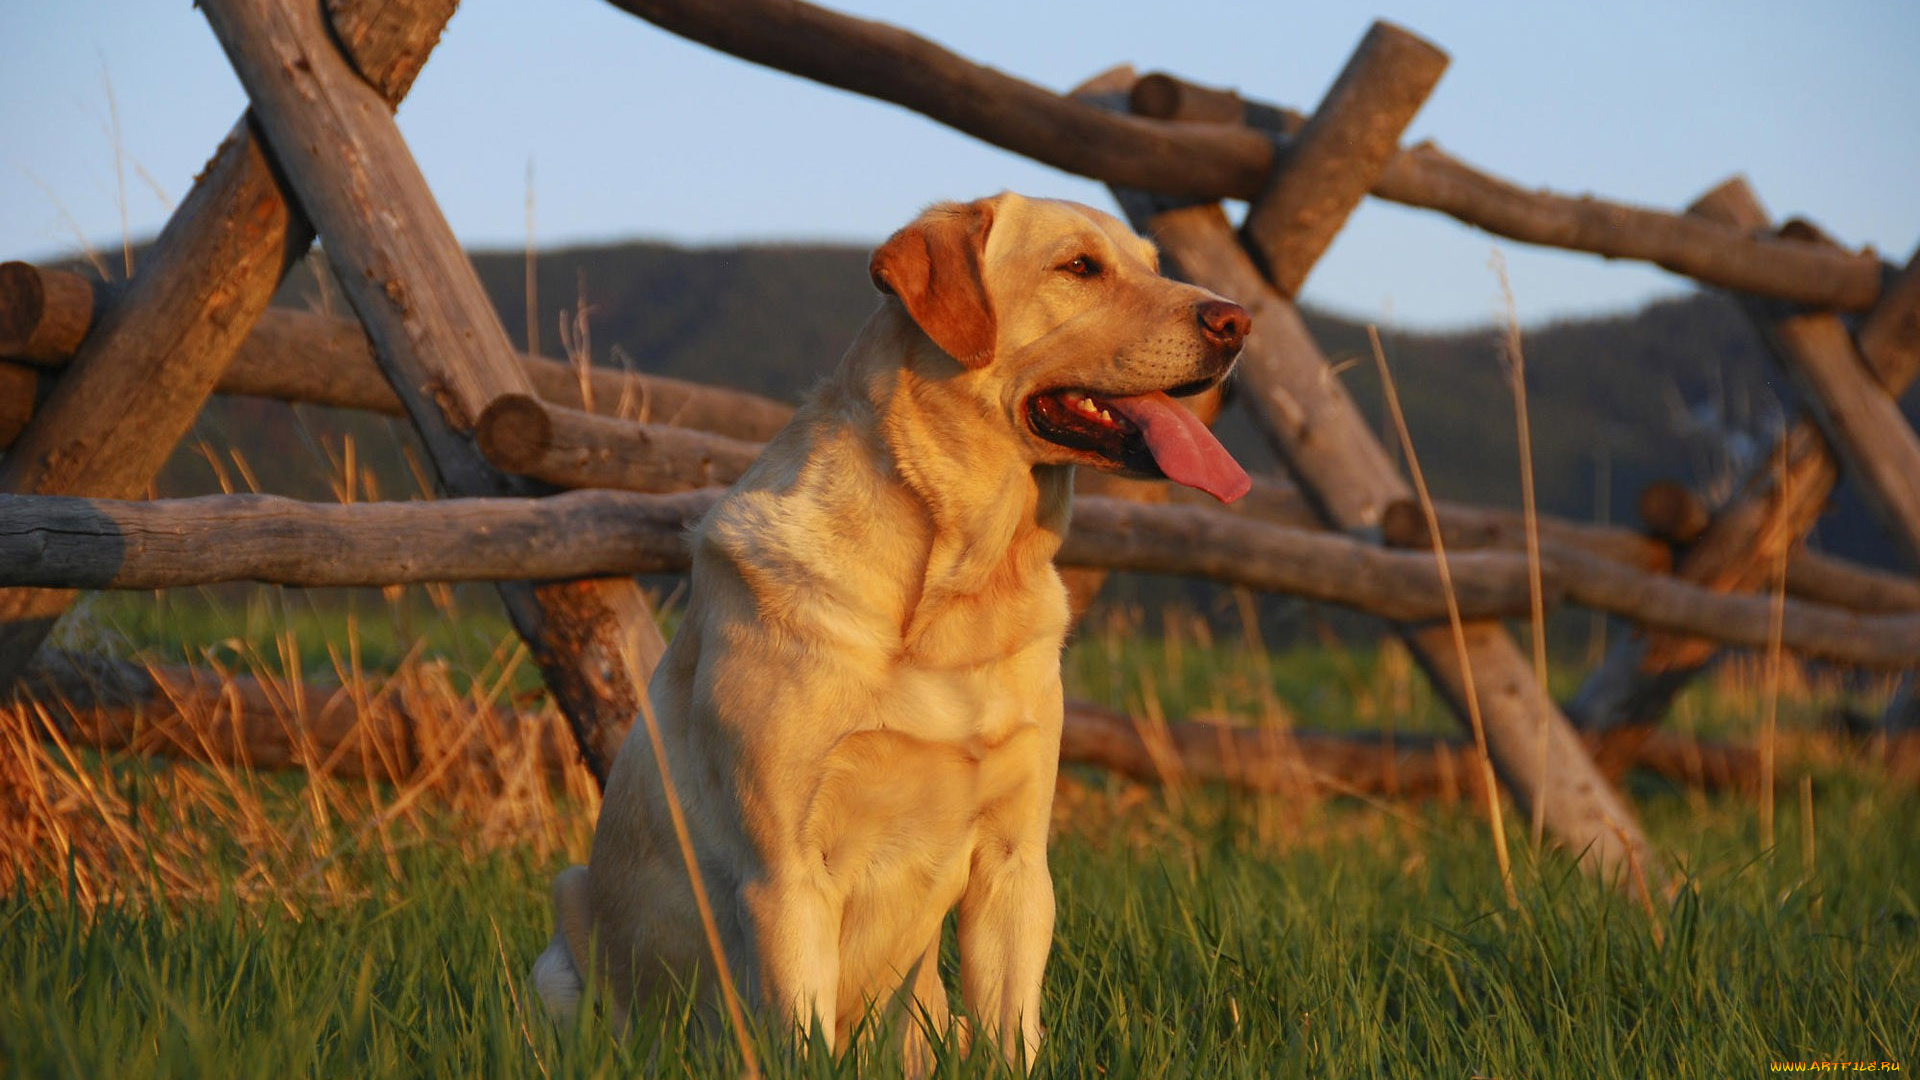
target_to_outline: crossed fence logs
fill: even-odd
[[[1719,646],[1783,646],[1819,660],[1894,670],[1920,667],[1920,582],[1808,552],[1800,542],[1843,468],[1863,477],[1895,538],[1920,558],[1920,446],[1894,402],[1920,371],[1920,261],[1895,274],[1871,254],[1840,251],[1802,223],[1774,231],[1749,191],[1727,184],[1682,215],[1522,189],[1400,135],[1445,70],[1446,54],[1402,29],[1377,23],[1311,116],[1170,77],[1115,71],[1064,97],[974,63],[912,34],[797,2],[615,0],[616,5],[682,35],[760,63],[903,105],[984,140],[1105,182],[1180,271],[1257,312],[1244,370],[1248,404],[1292,479],[1265,479],[1239,510],[1203,507],[1178,494],[1104,482],[1081,496],[1061,560],[1088,594],[1110,569],[1185,574],[1359,608],[1390,620],[1450,704],[1475,720],[1476,746],[1435,749],[1491,792],[1491,769],[1560,841],[1603,872],[1652,864],[1640,829],[1579,733],[1650,719]],[[684,568],[683,530],[746,466],[791,410],[755,395],[640,374],[591,373],[513,351],[390,116],[438,36],[452,0],[329,0],[325,10],[282,0],[203,0],[252,104],[131,283],[111,288],[25,263],[0,265],[0,681],[22,673],[77,588],[147,588],[238,579],[310,586],[457,580],[496,581],[591,770],[603,777],[662,644],[633,575]],[[1680,491],[1649,499],[1650,533],[1418,501],[1328,368],[1291,302],[1318,255],[1367,194],[1432,209],[1514,239],[1650,261],[1742,295],[1811,409],[1730,503],[1707,508]],[[260,495],[135,502],[211,393],[249,394],[405,415],[423,439],[447,500],[323,507]],[[1133,775],[1177,773],[1256,786],[1274,783],[1273,758],[1254,733],[1181,727],[1157,737],[1110,715],[1075,707],[1067,752]],[[1638,626],[1562,714],[1498,621],[1528,615],[1537,601],[1605,610]],[[267,297],[317,233],[341,270],[356,321],[267,309]],[[31,666],[37,685],[84,698],[72,658]],[[1326,762],[1332,744],[1295,734],[1290,752]],[[1237,229],[1210,200],[1250,201]]]

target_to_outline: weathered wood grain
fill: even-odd
[[[486,498],[400,503],[312,504],[271,496],[209,496],[185,500],[123,501],[50,496],[0,496],[0,584],[145,590],[243,580],[299,587],[365,586],[428,581],[551,579],[682,571],[690,564],[684,534],[720,495],[717,488],[667,495],[587,490],[540,499]],[[1336,533],[1280,526],[1219,509],[1083,495],[1059,557],[1062,566],[1196,576],[1242,587],[1334,603],[1413,625],[1446,619],[1446,594],[1431,553],[1389,550]],[[1589,607],[1671,632],[1701,635],[1729,645],[1758,648],[1767,644],[1767,598],[1720,593],[1560,544],[1543,545],[1542,583],[1549,603]],[[1882,604],[1877,615],[1792,599],[1786,605],[1781,639],[1786,647],[1813,658],[1880,668],[1920,665],[1920,608]],[[1529,608],[1526,558],[1510,550],[1464,550],[1449,555],[1454,596],[1465,618],[1524,616]]]
[[[1305,125],[1275,164],[1264,190],[1251,203],[1241,229],[1242,241],[1277,290],[1286,297],[1296,297],[1311,269],[1397,153],[1402,133],[1428,97],[1447,66],[1448,56],[1432,44],[1391,23],[1375,21]]]
[[[263,312],[216,385],[216,392],[402,415],[404,408],[378,364],[364,329],[354,320],[276,307]],[[519,353],[516,359],[541,399],[572,408],[584,408],[589,394],[597,412],[763,441],[779,430],[791,416],[792,406],[748,392],[655,375],[596,367],[587,373],[583,390],[581,373],[568,363]],[[20,326],[10,331],[0,325],[0,357],[58,369],[70,361],[76,341],[85,334],[94,312],[114,291],[72,273],[19,263],[0,264],[0,313],[22,311]]]
[[[1676,577],[1716,592],[1753,592],[1765,587],[1779,562],[1799,545],[1822,513],[1840,477],[1836,457],[1815,424],[1805,419],[1795,420],[1679,560]],[[1675,695],[1712,661],[1717,647],[1708,641],[1654,632],[1634,633],[1616,641],[1567,706],[1582,729],[1600,731],[1623,725],[1653,723],[1663,716]],[[1920,373],[1920,341],[1900,330],[1920,312],[1920,288],[1909,281],[1918,276],[1912,267],[1866,322],[1875,348],[1870,360],[1887,394],[1900,395]],[[1737,178],[1719,185],[1694,203],[1694,214],[1756,232],[1768,228],[1765,211],[1745,181]]]
[[[1878,614],[1920,611],[1920,578],[1861,565],[1813,551],[1801,546],[1789,552],[1786,570],[1786,588],[1788,595],[1818,603],[1868,614]]]
[[[1916,249],[1904,268],[1863,321],[1856,335],[1859,348],[1881,385],[1897,396],[1900,388],[1911,384],[1920,368],[1920,249]]]
[[[1583,552],[1655,573],[1666,573],[1672,566],[1672,551],[1668,545],[1631,529],[1577,522],[1542,514],[1537,521],[1539,539],[1544,546]],[[1489,548],[1514,551],[1525,551],[1525,521],[1522,512],[1442,502],[1434,505],[1444,547],[1450,551]],[[1381,519],[1381,541],[1389,547],[1416,550],[1431,550],[1433,541],[1426,514],[1415,500],[1399,500],[1388,505]]]
[[[239,580],[299,587],[378,586],[421,582],[541,580],[685,571],[689,562],[685,529],[713,503],[715,492],[648,497],[610,491],[579,491],[539,499],[478,498],[407,502],[313,503],[266,495],[226,495],[151,501],[120,501],[51,496],[0,496],[0,580],[11,585],[97,589],[161,589]]]
[[[1411,491],[1306,330],[1296,307],[1267,283],[1241,249],[1217,204],[1159,214],[1153,232],[1165,255],[1189,279],[1237,300],[1253,314],[1253,329],[1241,361],[1248,400],[1302,488],[1312,494],[1331,525],[1349,531],[1376,531],[1388,505],[1412,497]],[[1468,716],[1468,686],[1473,685],[1490,756],[1515,799],[1528,808],[1539,807],[1546,830],[1604,876],[1624,875],[1634,868],[1653,877],[1660,873],[1632,809],[1605,780],[1568,722],[1535,681],[1530,665],[1498,622],[1468,622],[1464,634],[1470,672],[1461,666],[1452,629],[1444,624],[1402,624],[1398,629],[1418,662],[1460,717]]]
[[[45,269],[23,261],[0,262],[0,357],[38,363],[56,360],[65,364],[80,349],[101,309],[108,305],[117,291],[105,286],[97,288],[85,278],[69,272]]]
[[[206,0],[201,7],[252,101],[255,118],[293,191],[324,239],[345,291],[447,490],[462,496],[513,495],[520,487],[490,467],[470,439],[473,424],[494,397],[534,392],[477,276],[444,219],[383,98],[356,73],[340,53],[318,8],[295,0]],[[590,770],[603,779],[634,718],[664,643],[644,596],[629,578],[601,578],[547,584],[501,583],[501,596],[568,720]]]
[[[1254,417],[1330,527],[1369,533],[1380,526],[1387,506],[1412,494],[1306,330],[1297,308],[1268,282],[1236,243],[1217,204],[1172,209],[1145,217],[1152,203],[1137,199],[1122,202],[1137,225],[1146,223],[1179,274],[1242,302],[1254,315],[1254,327],[1242,357],[1242,380]],[[1516,799],[1534,810],[1540,823],[1603,875],[1660,874],[1632,811],[1608,785],[1498,623],[1467,623],[1456,638],[1448,624],[1404,622],[1397,631],[1484,752],[1477,765],[1483,772],[1496,763]],[[1271,222],[1269,242],[1283,242],[1284,221]]]
[[[604,488],[643,492],[669,492],[730,485],[748,470],[760,453],[762,444],[698,431],[593,414],[546,403],[531,396],[511,395],[496,398],[482,415],[476,433],[484,456],[497,468],[565,488]]]
[[[10,446],[28,425],[38,405],[42,390],[43,375],[35,369],[10,363],[0,363],[0,447]]]
[[[926,39],[882,23],[853,18],[796,0],[740,0],[722,5],[695,0],[609,0],[618,7],[681,36],[754,62],[900,105],[982,140],[1062,169],[1124,187],[1204,199],[1256,197],[1263,189],[1277,153],[1291,145],[1233,124],[1181,125],[1103,111],[965,59]],[[1388,200],[1441,211],[1482,229],[1517,240],[1651,262],[1707,283],[1799,302],[1859,311],[1873,304],[1882,286],[1879,260],[1869,253],[1834,253],[1815,244],[1759,237],[1663,211],[1529,190],[1466,166],[1429,143],[1397,152],[1372,192]]]
[[[241,117],[148,251],[141,272],[96,320],[63,376],[0,463],[0,492],[132,497],[146,489],[193,422],[235,350],[272,297],[289,265],[307,250],[314,233],[298,210],[289,206],[247,114]],[[384,7],[383,18],[341,35],[340,46],[362,57],[366,66],[415,71],[452,10],[455,0],[343,0],[343,10]],[[0,595],[0,687],[12,680],[72,603],[71,593],[14,590]],[[24,352],[72,344],[70,324],[39,327],[46,335],[21,344]]]

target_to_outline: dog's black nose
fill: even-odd
[[[1238,349],[1243,343],[1250,327],[1251,318],[1248,312],[1237,304],[1222,299],[1199,304],[1196,313],[1197,321],[1209,342],[1224,350]]]

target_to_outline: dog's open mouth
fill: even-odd
[[[1202,422],[1163,391],[1122,397],[1104,395],[1084,389],[1070,388],[1037,393],[1027,400],[1028,420],[1036,434],[1054,444],[1097,456],[1114,467],[1140,475],[1164,477],[1211,494],[1223,502],[1231,502],[1249,491],[1251,479]],[[1190,393],[1206,387],[1204,382],[1172,391]]]

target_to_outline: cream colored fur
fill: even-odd
[[[1023,412],[1034,391],[1072,385],[1133,394],[1219,377],[1228,363],[1196,333],[1194,308],[1215,296],[1160,276],[1153,247],[1101,211],[1012,195],[935,207],[876,252],[873,276],[887,295],[833,374],[695,532],[692,588],[685,618],[653,679],[649,694],[710,895],[727,960],[749,1007],[838,1048],[870,1013],[899,1017],[911,1060],[926,1062],[925,1034],[949,1029],[949,999],[936,967],[944,917],[957,906],[963,1012],[1014,1063],[1030,1062],[1041,1041],[1040,990],[1055,917],[1046,847],[1062,720],[1060,655],[1069,609],[1052,561],[1069,521],[1073,465],[1093,458],[1036,437]],[[637,723],[610,775],[589,867],[571,869],[555,883],[556,933],[534,976],[543,996],[561,1014],[575,1008],[590,955],[618,1016],[694,979],[710,996],[716,983],[650,741]]]

